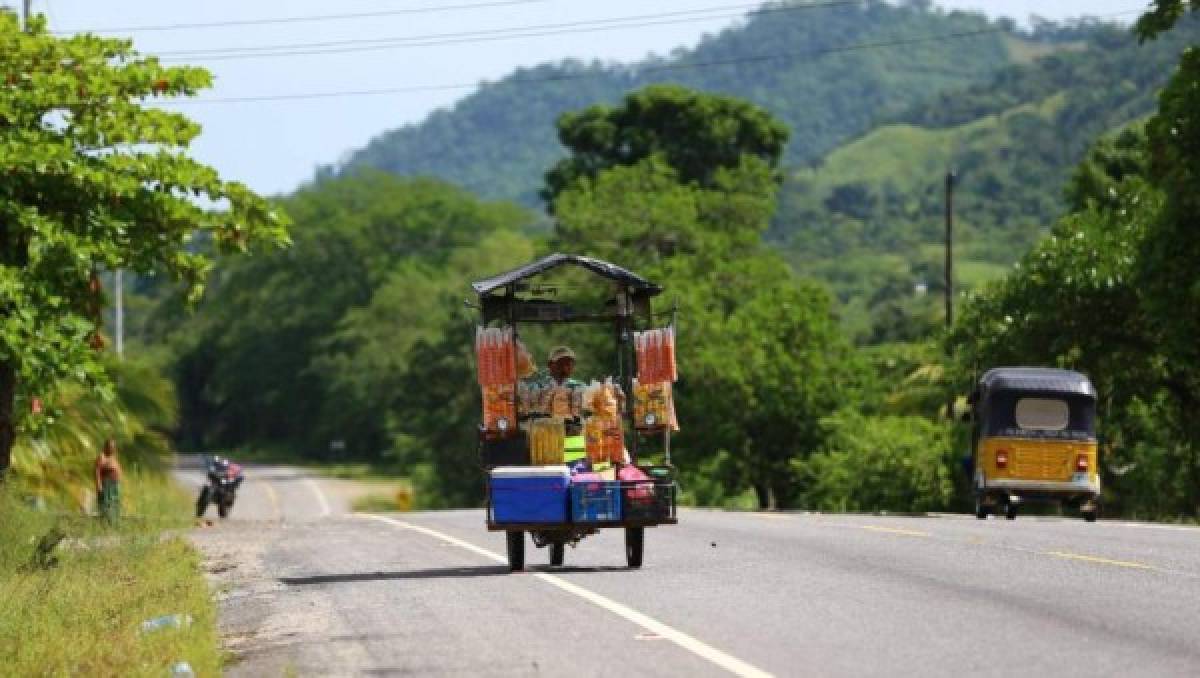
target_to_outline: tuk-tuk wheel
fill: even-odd
[[[511,571],[519,571],[524,569],[525,544],[524,533],[521,531],[506,531],[507,541],[507,555]]]
[[[564,564],[565,556],[565,543],[561,542],[552,542],[549,546],[549,551],[550,565],[555,566],[561,566]]]
[[[1005,511],[1005,516],[1007,520],[1015,520],[1017,516],[1018,512],[1018,505],[1010,502],[1011,503],[1006,504]]]
[[[1082,518],[1087,522],[1091,523],[1097,521],[1099,513],[1099,508],[1094,508],[1096,509],[1085,510],[1081,512]]]
[[[644,542],[644,528],[640,527],[630,527],[626,529],[625,543],[626,548],[627,565],[631,568],[640,568],[643,562]]]

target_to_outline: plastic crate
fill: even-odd
[[[572,483],[570,487],[570,500],[572,521],[576,523],[595,523],[621,520],[621,497],[620,484],[615,481],[604,481],[588,480],[582,482]]]
[[[676,518],[676,498],[674,481],[658,479],[642,481],[624,481],[620,483],[622,518],[627,521],[645,521],[650,522],[670,520]]]

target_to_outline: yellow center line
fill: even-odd
[[[1072,553],[1068,552],[1050,551],[1043,554],[1060,558],[1076,560],[1114,566],[1137,569],[1154,570],[1158,569],[1151,565],[1136,562],[1113,560],[1100,557]]]
[[[922,531],[893,528],[869,525],[860,526],[863,530],[916,537],[931,537],[931,533]]]
[[[265,490],[273,510],[274,514],[274,520],[280,520],[282,515],[280,502],[276,491],[268,481],[257,481]]]

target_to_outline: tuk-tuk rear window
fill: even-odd
[[[1070,421],[1070,411],[1067,401],[1059,399],[1033,398],[1022,398],[1017,401],[1015,409],[1015,418],[1017,427],[1024,430],[1039,431],[1062,431],[1067,429]]]
[[[981,431],[988,436],[1027,436],[1060,439],[1093,439],[1095,422],[1095,400],[1087,397],[1067,396],[1037,392],[1000,392],[989,395],[979,412]]]

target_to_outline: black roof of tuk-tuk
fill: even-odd
[[[535,276],[563,265],[572,265],[584,268],[598,275],[627,286],[637,295],[644,297],[654,296],[662,292],[662,287],[633,272],[609,262],[585,256],[559,253],[555,253],[524,266],[472,283],[472,287],[478,295],[483,296],[495,290]]]
[[[1086,375],[1075,371],[1053,368],[1023,367],[1003,367],[990,369],[978,381],[979,391],[984,393],[1002,391],[1044,392],[1097,398],[1096,390]]]

